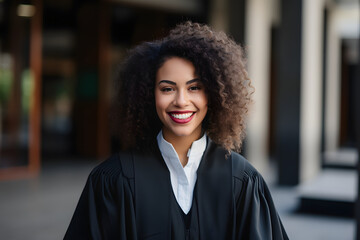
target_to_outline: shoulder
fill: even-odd
[[[263,181],[263,179],[260,173],[252,166],[250,162],[241,155],[240,154],[235,152],[231,152],[231,156],[233,172],[233,176],[239,180],[242,181],[247,182],[250,180],[259,180]]]
[[[112,155],[102,162],[97,165],[98,166],[94,167],[89,176],[90,179],[104,178],[111,179],[111,178],[115,179],[121,176],[122,175],[122,171],[120,163],[120,155],[121,154],[117,153]]]
[[[237,196],[239,196],[241,192],[247,192],[248,194],[251,192],[255,194],[260,194],[267,198],[271,198],[269,190],[267,185],[264,179],[260,173],[253,167],[249,161],[239,154],[235,153],[232,153],[233,171],[234,186],[234,190]],[[246,197],[248,198],[254,194],[252,194]]]

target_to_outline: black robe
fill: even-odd
[[[116,154],[102,163],[91,172],[76,209],[64,239],[116,239],[120,240],[133,239],[165,240],[170,239],[202,239],[206,240],[249,239],[253,240],[262,239],[272,239],[279,240],[288,238],[273,203],[269,190],[260,174],[239,154],[232,152],[230,156],[226,157],[226,151],[209,140],[197,173],[197,178],[188,229],[185,225],[184,216],[173,195],[169,172],[158,148],[153,154],[127,153]]]

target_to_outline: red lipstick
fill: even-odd
[[[195,114],[195,112],[189,111],[173,111],[168,113],[169,117],[176,123],[180,124],[184,124],[190,122],[193,118]],[[187,117],[183,115],[188,114],[189,116]]]

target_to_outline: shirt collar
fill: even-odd
[[[204,135],[199,139],[193,142],[187,154],[189,160],[188,164],[191,164],[192,160],[193,159],[203,155],[204,152],[206,148],[207,139],[206,134],[205,132]],[[159,148],[163,156],[166,158],[174,159],[174,158],[179,160],[180,161],[177,153],[172,144],[165,140],[162,133],[161,129],[159,133],[157,136],[157,140]]]

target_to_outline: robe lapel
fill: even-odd
[[[135,184],[135,202],[136,220],[138,236],[142,239],[170,239],[170,233],[171,229],[170,220],[170,200],[171,189],[170,178],[168,170],[164,162],[160,156],[160,152],[152,155],[147,154],[141,155],[134,154]]]
[[[231,158],[225,159],[226,152],[225,150],[216,146],[208,137],[208,145],[198,170],[196,194],[196,198],[198,210],[199,232],[201,239],[230,239],[233,213],[232,182]]]
[[[231,158],[225,159],[226,151],[215,144],[208,138],[208,143],[204,155],[197,172],[197,183],[194,194],[197,207],[198,232],[201,239],[230,239],[233,214],[233,202]],[[169,172],[162,158],[159,149],[152,155],[146,154],[142,155],[134,154],[135,184],[135,206],[137,230],[140,239],[171,239],[171,220],[170,201],[172,192]],[[192,221],[196,219],[192,215]]]

